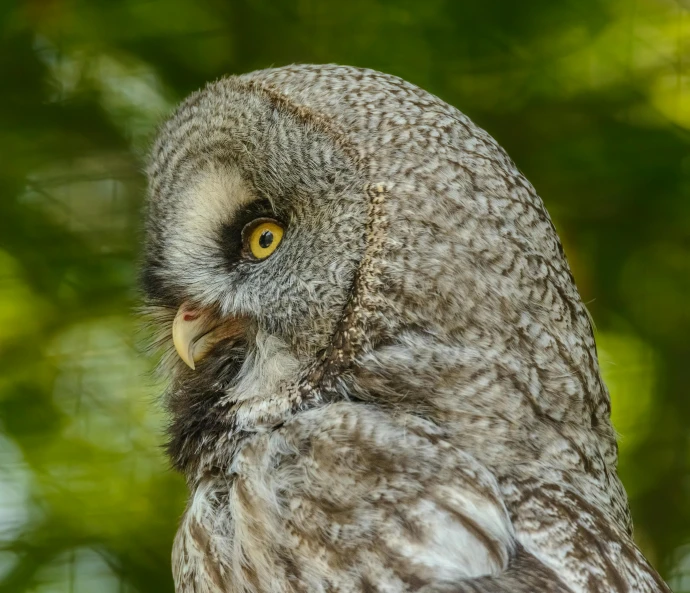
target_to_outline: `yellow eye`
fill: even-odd
[[[247,232],[243,233],[245,248],[252,257],[258,260],[264,259],[271,255],[281,242],[283,235],[283,228],[277,221],[269,219],[260,219],[249,224]]]

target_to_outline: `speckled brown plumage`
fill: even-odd
[[[218,319],[243,318],[242,340],[221,340],[194,371],[172,363],[168,400],[172,418],[169,450],[175,466],[187,476],[191,497],[174,544],[173,569],[179,593],[264,592],[523,592],[668,591],[635,546],[626,497],[615,471],[617,452],[607,391],[601,379],[590,320],[577,292],[554,227],[539,197],[494,140],[453,107],[407,82],[378,72],[337,66],[292,66],[219,80],[187,99],[162,128],[149,165],[150,192],[144,285],[151,308],[163,313],[162,333],[182,301],[213,309]],[[259,263],[229,258],[222,241],[244,203],[263,199],[286,226],[284,241],[271,257]]]

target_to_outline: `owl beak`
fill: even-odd
[[[195,362],[200,360],[208,347],[208,337],[213,331],[218,322],[211,315],[208,311],[201,309],[193,309],[188,303],[184,303],[178,310],[172,325],[172,335],[175,348],[180,357],[191,369],[195,369]]]
[[[179,356],[191,369],[195,369],[195,363],[199,362],[211,349],[219,341],[226,338],[236,338],[243,332],[244,324],[239,318],[220,319],[214,312],[207,309],[195,308],[185,302],[179,308],[172,325],[172,331],[173,343]]]

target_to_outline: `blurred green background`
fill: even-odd
[[[629,492],[639,544],[677,592],[690,592],[690,103],[690,3],[670,0],[355,0],[339,3],[322,0],[31,0],[0,0],[0,592],[172,592],[169,559],[172,537],[186,497],[182,480],[168,469],[161,448],[164,423],[148,361],[137,352],[136,269],[143,190],[142,161],[156,125],[178,100],[217,76],[295,62],[336,62],[371,67],[402,76],[457,106],[498,139],[540,192],[561,234],[580,289],[596,323],[602,367],[613,398],[613,413],[621,444],[620,473]]]

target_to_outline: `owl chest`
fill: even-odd
[[[407,449],[401,441],[387,443],[372,435],[373,440],[356,447],[350,438],[326,439],[322,430],[313,429],[305,434],[279,435],[244,449],[228,474],[199,484],[192,496],[175,541],[173,568],[178,593],[298,592],[416,591],[423,587],[499,573],[506,567],[514,542],[507,515],[489,485],[477,479],[476,470],[466,458],[448,464],[448,451],[434,450],[428,440],[410,438]]]

